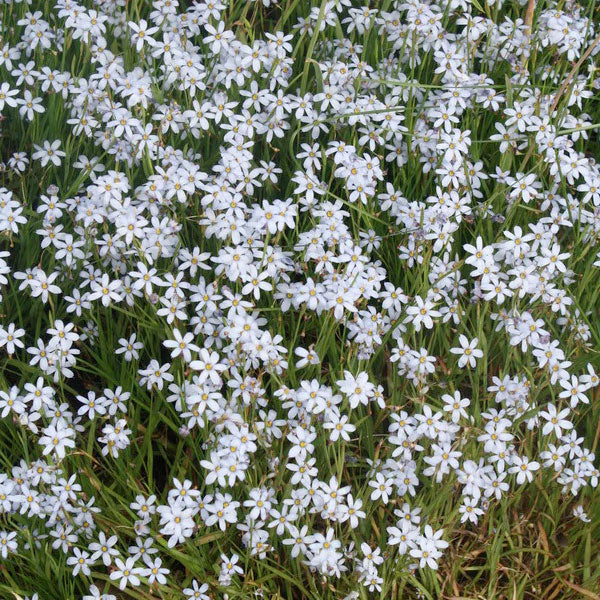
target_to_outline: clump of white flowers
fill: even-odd
[[[598,25],[581,3],[547,0],[526,23],[524,2],[416,0],[358,4],[349,0],[292,3],[281,0],[242,2],[155,0],[150,3],[115,0],[25,2],[5,0],[0,32],[0,127],[4,150],[0,173],[0,431],[0,557],[6,570],[24,557],[50,552],[72,569],[78,599],[114,600],[116,588],[170,589],[187,598],[207,600],[256,581],[262,563],[296,564],[294,577],[354,594],[356,589],[385,593],[394,577],[439,569],[459,527],[477,528],[491,506],[529,487],[558,486],[571,515],[583,522],[600,475],[586,421],[598,399],[599,315],[581,297],[600,285],[600,169],[588,147],[598,125],[593,119]],[[443,489],[448,514],[429,509],[429,500]],[[198,547],[205,548],[212,570],[195,564]]]

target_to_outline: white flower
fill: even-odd
[[[11,107],[17,107],[17,100],[13,97],[18,94],[18,90],[14,89],[11,89],[8,83],[5,82],[0,85],[0,112],[4,109],[5,104]]]
[[[517,474],[516,480],[519,485],[526,481],[531,482],[533,478],[533,473],[540,468],[540,464],[535,461],[531,461],[526,457],[522,457],[515,455],[512,459],[512,465],[507,472]]]
[[[348,422],[348,416],[344,415],[339,416],[334,416],[331,421],[327,421],[323,424],[323,428],[331,430],[330,439],[332,442],[336,442],[340,437],[346,441],[350,441],[350,434],[356,430],[356,427],[352,424]]]
[[[447,394],[442,395],[442,399],[445,403],[444,407],[444,411],[449,412],[453,423],[458,423],[461,417],[466,419],[468,415],[465,409],[470,406],[470,400],[467,398],[462,398],[460,392],[455,391],[453,395]]]
[[[415,296],[415,305],[411,305],[406,308],[407,317],[404,322],[407,323],[412,323],[416,331],[420,331],[423,325],[426,329],[433,329],[433,319],[441,316],[440,312],[434,309],[434,303],[428,299],[424,300],[419,296]]]
[[[139,23],[131,22],[128,23],[129,27],[133,32],[131,38],[135,45],[136,52],[140,52],[145,44],[152,46],[154,46],[158,43],[151,36],[158,31],[158,27],[149,27],[146,21],[143,18]]]
[[[81,571],[85,575],[89,576],[91,574],[90,567],[94,561],[90,557],[89,553],[81,550],[76,547],[73,550],[73,556],[67,558],[67,564],[73,567],[73,576],[75,576]]]
[[[316,365],[320,363],[319,355],[312,349],[307,349],[300,347],[295,347],[294,352],[299,358],[295,366],[297,369],[302,368],[308,365]]]
[[[9,553],[14,553],[17,549],[16,532],[12,532],[0,531],[0,556],[4,559],[6,559]]]
[[[110,572],[110,580],[119,580],[119,588],[123,591],[128,584],[139,587],[140,583],[139,575],[143,575],[143,569],[139,567],[134,567],[134,558],[128,557],[125,562],[119,558],[115,558],[115,570]]]
[[[459,512],[461,515],[461,523],[468,521],[473,523],[477,523],[479,516],[483,515],[483,510],[478,506],[480,501],[467,496],[463,498],[463,502],[459,508]]]
[[[381,473],[377,473],[374,480],[369,481],[369,486],[373,488],[369,498],[374,501],[380,499],[381,499],[384,504],[387,504],[389,500],[389,496],[392,490],[392,485],[390,481]]]
[[[75,432],[62,418],[42,430],[44,435],[39,439],[39,443],[44,446],[43,454],[46,455],[54,451],[59,458],[64,458],[65,454],[66,448],[75,448],[75,442],[74,440]]]
[[[42,148],[36,144],[33,145],[36,150],[32,155],[32,159],[39,160],[42,167],[44,167],[50,162],[56,166],[61,166],[61,157],[65,157],[65,151],[59,150],[61,143],[60,139],[50,143],[49,141],[45,140]]]
[[[200,350],[198,359],[190,362],[190,368],[199,372],[198,381],[201,384],[208,381],[215,385],[221,385],[221,373],[227,370],[227,366],[221,363],[219,355],[215,351],[210,352],[205,348],[200,349]]]
[[[577,518],[586,523],[592,522],[591,521],[591,520],[586,513],[582,505],[577,505],[573,510],[573,515]]]
[[[11,355],[15,353],[16,348],[23,348],[24,344],[20,338],[24,336],[25,330],[21,328],[17,329],[14,323],[10,323],[7,329],[4,329],[0,324],[0,348],[5,346],[8,354]]]
[[[570,413],[570,411],[567,407],[559,412],[554,404],[548,403],[546,411],[540,411],[539,415],[547,421],[542,430],[542,435],[548,435],[552,430],[559,439],[563,434],[563,430],[569,430],[573,428],[573,424],[566,418]]]
[[[210,596],[205,592],[208,592],[209,588],[208,584],[204,583],[203,584],[199,584],[196,579],[193,579],[191,583],[191,587],[183,589],[183,594],[190,600],[209,600]]]
[[[458,367],[461,368],[468,364],[473,369],[476,365],[477,359],[483,357],[483,351],[477,347],[478,341],[478,337],[469,342],[468,338],[464,335],[460,333],[459,340],[461,347],[454,347],[450,349],[450,352],[454,354],[460,355],[458,363]]]
[[[164,340],[163,345],[172,350],[171,355],[171,359],[181,355],[185,362],[191,362],[191,352],[197,352],[201,350],[196,344],[192,343],[194,336],[193,334],[188,332],[182,335],[178,329],[174,328],[173,332],[174,340]]]

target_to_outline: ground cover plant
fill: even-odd
[[[366,4],[352,0],[155,0],[2,0],[0,15],[0,598],[62,600],[255,598],[318,599],[399,598],[528,599],[600,598],[600,516],[597,447],[600,436],[600,170],[598,166],[600,9],[595,0],[383,0]]]

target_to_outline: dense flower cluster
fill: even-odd
[[[436,569],[453,536],[420,499],[420,489],[454,481],[456,521],[476,525],[492,503],[541,477],[561,487],[567,500],[599,485],[596,459],[577,427],[600,382],[588,350],[597,343],[597,314],[585,314],[577,298],[581,261],[592,258],[596,287],[600,262],[600,168],[585,149],[593,120],[583,111],[600,82],[594,75],[596,25],[575,2],[544,2],[532,25],[506,8],[508,1],[414,0],[362,5],[346,0],[299,4],[294,19],[286,20],[276,0],[246,3],[250,12],[275,10],[282,25],[251,36],[220,1],[156,0],[139,14],[128,12],[126,1],[4,2],[0,47],[0,107],[5,137],[27,130],[31,146],[4,154],[0,207],[2,312],[0,346],[7,363],[0,395],[1,424],[24,443],[0,476],[0,557],[47,548],[65,561],[86,586],[85,600],[115,599],[92,572],[120,587],[178,585],[186,598],[206,599],[244,577],[248,565],[279,553],[315,574],[382,591],[386,563],[410,570]],[[131,447],[146,430],[139,411],[166,425],[192,453],[163,492],[140,483],[129,491],[130,536],[104,526],[102,491],[90,496],[89,473],[108,486],[106,472],[127,471]],[[177,580],[170,550],[212,532],[221,558],[204,580]],[[34,199],[25,197],[22,184],[33,173],[41,174]],[[375,63],[362,57],[376,35],[384,52]],[[90,459],[88,478],[74,460],[79,453]],[[554,67],[583,59],[575,74]],[[510,357],[495,357],[494,344],[506,343]],[[494,124],[492,133],[479,126],[482,113]],[[439,339],[451,340],[443,356]],[[574,515],[587,520],[582,504]]]

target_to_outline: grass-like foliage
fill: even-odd
[[[0,0],[0,600],[404,599],[521,600],[600,599],[600,502],[597,494],[600,427],[600,181],[598,131],[600,127],[600,2],[590,0],[369,0],[198,0]]]

